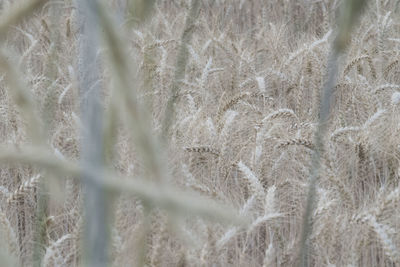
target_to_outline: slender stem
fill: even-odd
[[[186,192],[174,186],[165,184],[160,191],[159,183],[141,178],[124,177],[108,169],[88,170],[85,177],[82,176],[82,167],[75,164],[69,161],[58,159],[52,154],[43,148],[31,148],[26,146],[21,150],[14,149],[4,146],[0,146],[0,163],[16,162],[26,164],[31,164],[46,169],[53,174],[53,178],[63,179],[63,174],[78,180],[88,179],[95,180],[110,194],[120,194],[125,193],[141,199],[144,204],[153,208],[157,207],[166,210],[173,215],[182,216],[198,216],[216,221],[237,225],[242,225],[247,223],[247,219],[239,216],[231,207],[223,205],[204,197],[188,192]],[[104,173],[100,177],[98,173]]]
[[[324,149],[324,143],[323,138],[327,129],[327,123],[330,112],[331,98],[334,92],[334,88],[338,70],[338,55],[334,50],[328,62],[328,75],[327,80],[323,88],[323,95],[320,109],[318,126],[314,137],[315,149],[313,150],[311,167],[310,171],[309,188],[306,205],[305,212],[303,216],[302,233],[300,247],[300,252],[299,256],[301,261],[300,266],[308,266],[309,237],[312,231],[312,214],[314,210],[315,200],[316,183],[319,176],[321,165],[321,155]]]
[[[78,22],[80,28],[78,65],[81,100],[82,120],[84,127],[83,131],[82,154],[83,181],[85,189],[85,237],[84,244],[85,252],[84,261],[86,266],[100,267],[108,265],[108,236],[107,221],[109,217],[107,207],[107,199],[105,188],[98,181],[103,177],[103,173],[97,170],[103,169],[103,127],[102,123],[103,117],[102,101],[100,95],[100,71],[98,57],[98,52],[100,47],[99,40],[99,29],[98,5],[97,0],[80,0],[78,4],[79,15]],[[90,173],[96,173],[95,179],[90,179]]]
[[[304,267],[309,266],[308,258],[310,243],[309,239],[312,232],[312,217],[314,210],[316,194],[316,184],[318,179],[321,166],[321,156],[324,150],[324,137],[328,127],[328,121],[331,111],[331,101],[334,91],[334,87],[336,82],[338,70],[338,61],[339,57],[344,51],[351,37],[351,29],[367,0],[346,0],[341,7],[341,15],[338,22],[339,29],[336,37],[333,43],[330,56],[328,60],[327,73],[326,80],[322,89],[322,96],[319,114],[318,126],[314,135],[315,149],[313,150],[312,159],[310,170],[309,187],[304,215],[303,214],[302,234],[300,242],[300,248],[298,258],[299,266]]]

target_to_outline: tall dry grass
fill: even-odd
[[[102,264],[116,266],[329,266],[397,266],[400,262],[400,198],[399,187],[400,127],[399,54],[400,36],[399,1],[368,1],[352,31],[344,33],[339,7],[342,1],[262,1],[216,0],[98,1],[98,5],[88,5],[95,12],[90,31],[99,35],[85,43],[86,32],[82,22],[82,7],[75,1],[3,0],[0,11],[0,79],[0,238],[0,262],[8,266],[70,266]],[[103,202],[94,201],[89,205],[88,190],[81,185],[93,185]],[[95,74],[89,84],[82,83],[91,62],[96,62]],[[99,133],[95,153],[90,156],[88,142]],[[99,111],[88,117],[84,114],[97,104]],[[99,101],[88,105],[86,99],[96,94]],[[88,127],[94,120],[100,120],[97,129]],[[328,102],[331,108],[325,111]]]

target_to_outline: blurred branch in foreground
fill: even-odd
[[[341,12],[338,23],[339,29],[336,37],[333,43],[331,53],[328,60],[326,80],[322,89],[322,96],[320,104],[319,117],[317,128],[314,135],[314,140],[315,148],[312,154],[312,160],[310,170],[310,174],[306,208],[303,217],[303,222],[301,236],[299,257],[300,265],[298,266],[304,267],[309,266],[308,259],[310,237],[312,230],[312,223],[311,221],[314,210],[316,193],[316,184],[319,176],[321,165],[321,155],[324,149],[324,137],[328,127],[328,121],[331,111],[331,99],[334,93],[338,71],[338,63],[339,57],[344,51],[351,38],[351,29],[354,24],[364,5],[367,0],[348,0],[342,3]]]
[[[95,179],[105,190],[111,194],[127,193],[136,196],[149,206],[154,208],[158,207],[164,209],[174,215],[181,216],[199,216],[208,219],[228,224],[243,225],[247,223],[246,219],[240,217],[236,211],[230,207],[219,204],[207,198],[199,196],[193,193],[185,192],[173,186],[165,185],[161,188],[157,183],[138,178],[123,177],[110,170],[102,169],[86,173],[88,179]],[[3,146],[0,149],[0,163],[14,163],[32,164],[46,169],[55,174],[55,177],[62,179],[63,176],[70,176],[76,179],[82,179],[82,169],[77,164],[58,158],[45,149],[36,147],[26,147],[23,149],[14,149]],[[104,174],[100,179],[97,175],[97,171]]]

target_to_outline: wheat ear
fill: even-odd
[[[297,138],[299,139],[293,139],[282,142],[276,147],[279,149],[284,148],[288,146],[295,145],[303,146],[312,150],[314,149],[314,146],[312,142],[308,140]]]
[[[24,182],[12,193],[8,196],[7,201],[8,204],[15,202],[23,198],[31,192],[38,186],[41,176],[39,173],[38,175],[31,177],[32,178]]]
[[[207,153],[212,154],[218,157],[220,154],[219,150],[211,147],[205,146],[201,146],[197,147],[188,147],[184,148],[185,151],[199,153]]]

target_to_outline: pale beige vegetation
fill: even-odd
[[[153,8],[141,5],[142,1],[115,0],[107,3],[100,16],[103,47],[99,52],[101,95],[104,108],[104,170],[92,170],[85,174],[89,177],[102,176],[97,180],[106,190],[109,214],[109,261],[112,266],[298,266],[312,156],[320,147],[315,142],[322,92],[327,76],[327,64],[337,30],[338,7],[341,1],[233,0],[200,0],[197,13],[190,0],[156,0]],[[81,117],[78,64],[80,32],[75,1],[42,1],[2,0],[0,15],[0,139],[0,262],[12,266],[78,266],[84,262],[84,195],[79,178],[83,172],[79,166],[83,125]],[[370,0],[353,30],[345,51],[337,58],[339,67],[321,156],[321,167],[316,181],[315,204],[310,216],[312,227],[307,240],[307,265],[312,266],[400,266],[400,73],[399,69],[400,29],[400,0]],[[22,7],[22,13],[9,13]],[[27,7],[24,3],[38,3]]]

